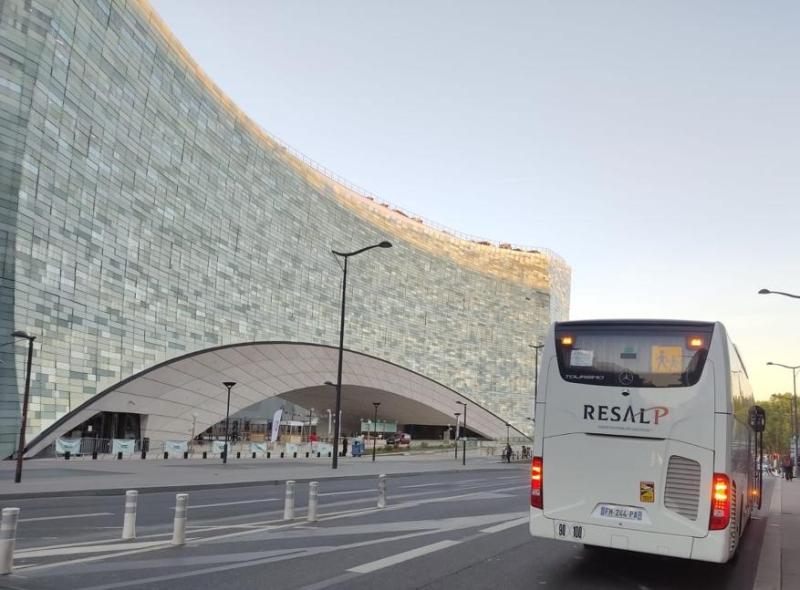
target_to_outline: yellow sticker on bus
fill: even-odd
[[[683,353],[683,347],[679,346],[651,346],[651,373],[680,373],[683,365],[682,361]]]

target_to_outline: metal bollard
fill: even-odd
[[[4,508],[2,511],[2,520],[0,523],[0,575],[6,575],[12,573],[15,546],[16,530],[20,508]]]
[[[134,490],[126,490],[124,518],[122,534],[122,539],[125,540],[134,539],[136,536],[136,513],[137,507],[138,491]]]
[[[313,522],[317,520],[318,493],[319,487],[319,483],[313,480],[309,485],[308,507],[307,518],[307,522]]]
[[[280,456],[280,458],[284,458],[284,453],[285,455],[284,451],[281,451]]]
[[[70,451],[65,451],[64,455],[64,459],[67,460],[69,460],[71,455]]]
[[[118,460],[122,460],[123,459],[123,455],[122,451],[119,451],[117,454],[117,458]]]
[[[305,454],[305,458],[309,458],[310,455],[309,452],[306,452]]]
[[[295,458],[296,460],[297,456],[297,452],[295,452],[297,451],[293,452],[293,458]]]
[[[165,460],[169,458],[169,454],[166,450],[163,455],[163,457]]]
[[[237,459],[240,459],[241,457],[241,452],[239,451],[237,451],[236,456]]]
[[[252,452],[251,454],[251,458],[254,459],[256,459],[256,452]]]
[[[92,460],[97,460],[98,458],[98,453],[95,449],[92,453]]]
[[[286,482],[285,498],[284,515],[284,520],[290,520],[294,519],[294,510],[295,506],[294,493],[294,487],[295,481],[290,480]]]
[[[174,519],[173,536],[171,541],[172,545],[180,546],[185,544],[185,538],[187,514],[188,494],[184,493],[176,494],[176,502]]]
[[[207,451],[203,451],[202,456],[203,459],[207,459]]]
[[[188,451],[184,451],[183,455],[183,459],[188,459],[189,455],[189,453]]]
[[[317,458],[321,458],[321,452],[317,452]]]
[[[378,477],[378,493],[377,508],[386,508],[386,475],[381,473]]]
[[[146,459],[147,453],[145,450],[142,450],[141,453],[141,459]]]
[[[269,451],[267,451],[267,459],[270,459],[271,457],[271,452]]]

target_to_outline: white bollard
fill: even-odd
[[[377,508],[386,508],[386,475],[381,473],[378,477],[378,493]]]
[[[307,518],[307,522],[313,522],[317,520],[318,493],[319,487],[319,483],[315,481],[309,483],[308,511]]]
[[[126,490],[124,520],[122,534],[122,539],[125,540],[134,539],[136,536],[136,513],[137,507],[138,491],[134,490]]]
[[[294,519],[294,510],[295,506],[294,493],[294,487],[295,481],[290,480],[286,482],[285,498],[284,515],[284,520],[290,520]]]
[[[2,519],[0,522],[0,574],[5,575],[12,573],[15,546],[16,530],[20,508],[4,508],[2,511]]]
[[[176,494],[176,501],[173,532],[172,545],[180,546],[185,544],[185,538],[187,514],[188,494],[184,493]]]

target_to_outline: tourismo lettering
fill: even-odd
[[[611,422],[626,422],[642,424],[651,424],[658,425],[662,419],[666,417],[669,413],[669,408],[662,406],[657,406],[649,408],[635,409],[631,406],[624,407],[619,406],[595,405],[585,404],[583,415],[584,420]]]

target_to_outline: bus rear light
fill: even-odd
[[[543,461],[541,457],[533,457],[531,468],[531,507],[541,509],[543,509]]]
[[[699,349],[703,347],[704,342],[702,338],[697,336],[688,338],[688,348],[693,349]]]
[[[561,344],[565,346],[571,346],[574,342],[574,340],[572,336],[565,336],[561,338]]]
[[[731,509],[732,483],[727,475],[716,473],[713,476],[712,487],[711,512],[709,526],[709,530],[723,530],[728,527],[730,520]]]

